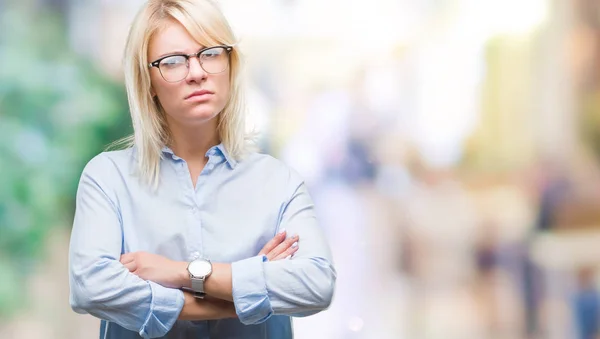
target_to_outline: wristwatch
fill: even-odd
[[[205,294],[204,284],[205,280],[209,277],[212,272],[212,264],[209,260],[200,258],[194,260],[189,263],[187,269],[190,276],[191,284],[191,291],[194,295],[194,297],[202,299],[205,297],[206,293]]]

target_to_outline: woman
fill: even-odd
[[[291,316],[306,316],[326,309],[331,302],[336,276],[328,246],[316,221],[313,205],[302,179],[293,171],[272,157],[252,152],[246,139],[240,83],[240,54],[230,27],[217,7],[208,0],[151,0],[140,10],[130,30],[125,53],[125,78],[134,130],[130,146],[124,150],[101,153],[88,163],[82,174],[77,195],[76,210],[70,246],[70,302],[75,312],[91,314],[102,319],[100,338],[292,338]]]

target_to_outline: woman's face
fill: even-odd
[[[199,125],[211,120],[221,112],[228,101],[230,84],[229,77],[230,70],[228,52],[222,52],[226,53],[219,58],[226,58],[225,68],[222,72],[214,74],[208,73],[201,67],[199,58],[193,56],[189,58],[189,73],[184,77],[186,70],[185,61],[182,65],[175,59],[169,59],[163,60],[160,69],[156,67],[151,67],[150,72],[152,87],[152,94],[157,96],[167,116],[167,120],[169,124],[175,123],[186,126]],[[164,56],[176,54],[188,54],[196,53],[207,46],[202,46],[195,41],[181,24],[171,21],[165,28],[154,35],[150,42],[148,52],[148,60],[152,62]],[[214,68],[210,68],[209,62],[213,62],[216,54],[209,51],[208,55],[202,56],[204,65],[209,71],[214,72]],[[169,82],[180,79],[180,81]]]

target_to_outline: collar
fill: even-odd
[[[216,146],[215,146],[208,150],[207,154],[208,156],[212,150],[214,154],[220,153],[220,156],[224,157],[231,169],[235,168],[237,164],[237,162],[229,153],[225,147],[222,143],[221,143]],[[214,149],[216,150],[214,152],[213,149]]]
[[[230,156],[225,147],[222,143],[219,144],[212,147],[207,151],[205,155],[206,157],[217,156],[225,159],[231,169],[235,168],[238,162],[234,158]],[[174,160],[181,160],[181,158],[174,154],[174,152],[169,147],[165,146],[162,149],[162,153],[168,155]]]

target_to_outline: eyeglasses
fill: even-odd
[[[187,55],[183,54],[168,55],[149,63],[148,68],[156,67],[158,68],[164,80],[168,82],[178,82],[186,78],[189,73],[189,59],[194,56],[198,58],[201,67],[206,73],[213,74],[217,74],[226,70],[229,65],[229,56],[234,47],[222,45],[223,46],[215,46],[202,49],[199,52]]]

